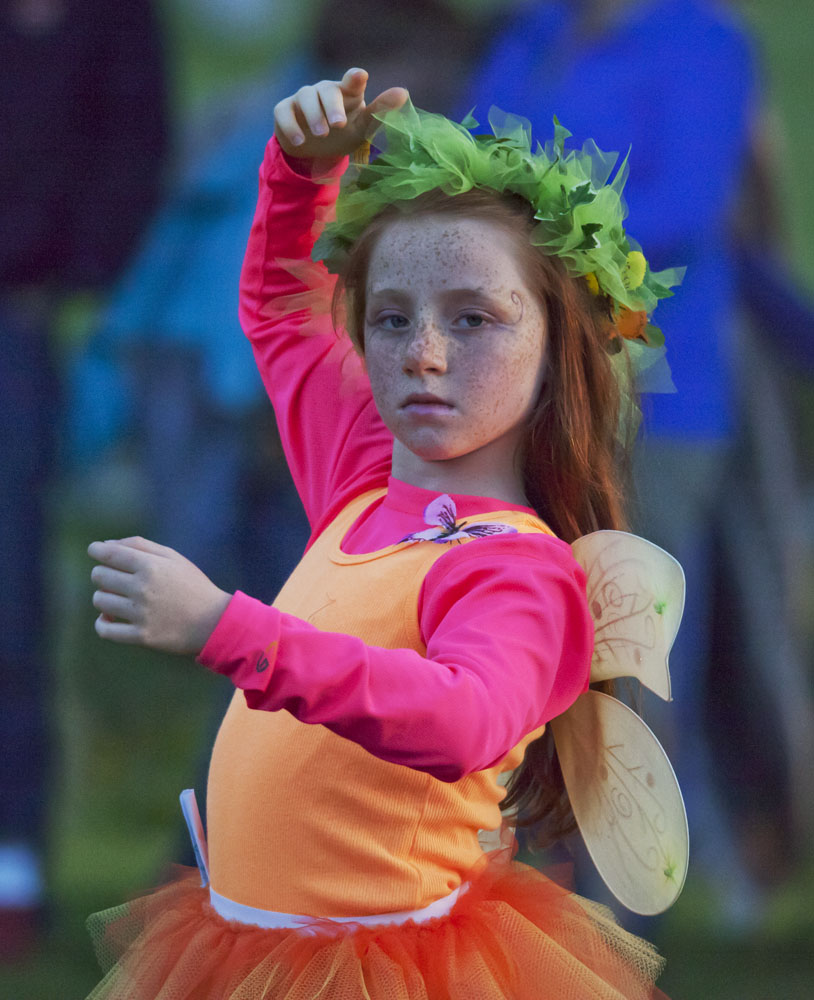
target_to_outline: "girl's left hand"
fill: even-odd
[[[100,637],[121,643],[134,644],[168,652],[190,655],[199,655],[232,596],[216,587],[199,568],[172,549],[137,536],[114,541],[92,542],[87,553],[100,564],[92,569],[91,579],[97,588],[93,595],[93,606],[101,612],[95,623],[95,630]]]

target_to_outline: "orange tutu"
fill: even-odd
[[[131,903],[93,915],[88,923],[105,976],[87,1000],[369,1000],[637,1000],[664,996],[651,985],[664,964],[651,945],[621,929],[608,910],[578,897],[539,872],[509,859],[509,851],[496,851],[448,915],[417,924],[363,926],[318,919],[305,930],[259,928],[224,920],[211,907],[196,870],[183,869],[177,881]]]

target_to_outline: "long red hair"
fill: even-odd
[[[530,205],[523,198],[477,189],[453,197],[436,190],[380,213],[354,244],[335,291],[334,316],[343,315],[354,346],[363,354],[366,283],[370,260],[379,236],[391,222],[407,215],[449,215],[479,219],[501,227],[512,238],[527,287],[536,294],[547,318],[547,366],[540,396],[529,418],[517,456],[528,502],[559,537],[570,543],[581,535],[600,529],[625,529],[627,524],[622,502],[628,486],[629,445],[620,435],[620,428],[634,425],[621,410],[633,401],[623,397],[611,365],[608,337],[610,306],[604,297],[592,295],[585,281],[568,275],[562,262],[532,245],[529,238],[534,222]],[[573,829],[574,823],[549,730],[528,747],[523,762],[512,775],[502,809],[515,813],[520,826],[536,826],[535,841],[546,845]]]

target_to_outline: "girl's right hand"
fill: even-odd
[[[368,75],[364,69],[355,68],[347,70],[341,81],[325,81],[300,88],[294,95],[279,102],[275,107],[275,135],[283,151],[295,159],[337,161],[356,150],[376,128],[375,113],[400,107],[406,102],[409,96],[404,88],[395,87],[382,92],[368,105],[364,98]]]

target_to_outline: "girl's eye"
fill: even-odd
[[[410,323],[406,316],[399,314],[386,314],[377,319],[377,324],[389,330],[399,330],[403,329]]]
[[[476,329],[484,325],[486,321],[485,317],[479,313],[465,313],[460,316],[458,321],[460,325],[467,329]]]

